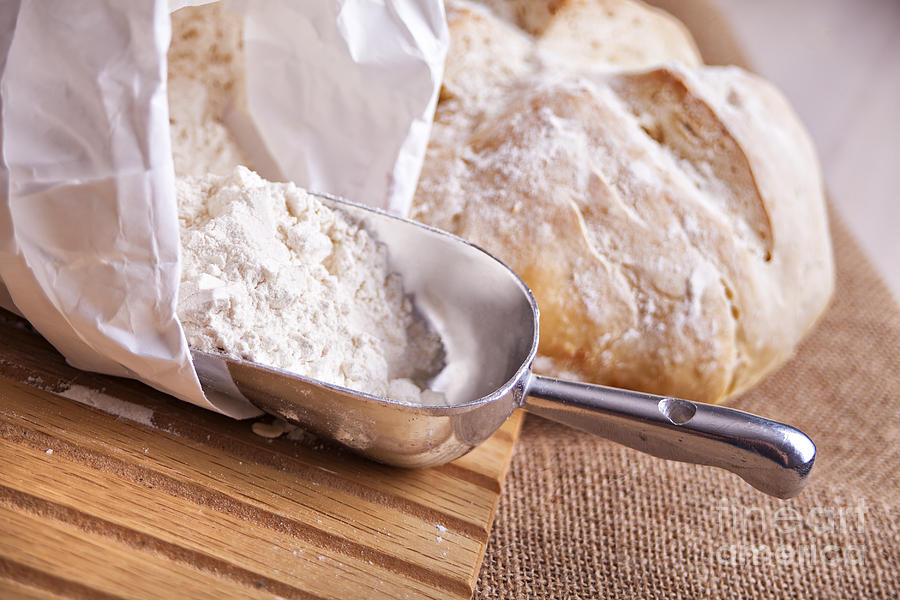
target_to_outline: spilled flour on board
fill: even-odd
[[[53,392],[58,395],[92,407],[117,417],[154,428],[153,417],[154,413],[152,409],[113,397],[98,390],[76,384],[72,384],[65,390]]]

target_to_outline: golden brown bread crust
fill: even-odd
[[[682,23],[665,12],[634,0],[488,0],[484,3],[491,7],[495,13],[535,37],[538,51],[549,53],[569,66],[590,67],[602,62],[622,68],[638,68],[665,62],[675,62],[695,66],[702,62],[694,41]]]
[[[579,59],[560,69],[565,59],[549,61],[536,50],[541,42],[533,39],[530,54],[522,34],[489,14],[468,8],[451,14],[451,61],[457,60],[459,32],[477,30],[493,51],[477,58],[466,55],[467,68],[459,74],[448,68],[447,94],[438,107],[435,129],[411,215],[478,243],[509,263],[533,289],[541,309],[541,348],[545,370],[595,382],[715,402],[742,391],[784,361],[827,304],[833,285],[833,267],[818,166],[810,141],[787,104],[771,86],[736,68],[666,66],[640,71],[587,72]],[[504,74],[487,90],[460,91],[494,71]],[[504,45],[515,50],[505,54],[498,52]],[[479,76],[477,60],[486,65]]]

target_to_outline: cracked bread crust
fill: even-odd
[[[764,81],[737,68],[671,66],[635,71],[580,72],[573,70],[522,69],[483,97],[492,100],[466,107],[466,97],[438,105],[438,126],[448,130],[432,139],[411,217],[451,231],[486,248],[513,267],[533,290],[541,310],[541,370],[593,382],[716,403],[745,390],[785,360],[825,308],[833,288],[833,265],[818,164],[809,138],[782,97]],[[513,65],[533,64],[526,59],[515,58]],[[471,118],[453,120],[464,109]]]

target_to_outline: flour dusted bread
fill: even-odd
[[[594,382],[714,402],[745,390],[786,359],[823,310],[833,289],[833,266],[818,167],[811,142],[782,97],[767,83],[738,69],[696,66],[679,48],[667,61],[656,55],[639,64],[641,70],[615,69],[611,61],[588,70],[576,51],[548,60],[543,37],[570,9],[602,22],[602,7],[613,4],[661,18],[635,2],[546,2],[548,18],[541,27],[526,24],[515,10],[503,19],[469,7],[450,15],[468,22],[452,24],[453,41],[477,19],[481,32],[493,26],[511,40],[525,34],[532,50],[498,57],[506,76],[492,90],[463,95],[456,79],[449,79],[411,216],[473,240],[509,263],[533,289],[541,309],[541,370]],[[577,32],[590,30],[589,23],[579,23],[569,41],[591,41]],[[641,46],[641,28],[624,45]],[[488,55],[482,74],[497,68]],[[459,77],[477,78],[471,69]],[[523,29],[508,31],[512,21]]]
[[[694,66],[702,63],[694,41],[683,24],[665,12],[633,0],[489,0],[485,3],[492,7],[494,12],[536,37],[537,48],[570,65],[594,67],[600,62],[624,68],[638,68],[653,64],[672,61]]]
[[[174,163],[177,175],[202,176],[210,172],[222,175],[229,173],[235,165],[249,165],[248,158],[223,122],[232,105],[243,93],[243,55],[241,16],[228,10],[223,1],[200,6],[187,6],[172,13],[172,40],[167,54],[170,125]]]

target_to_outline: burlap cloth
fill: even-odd
[[[900,449],[900,307],[843,225],[831,214],[837,268],[837,290],[831,307],[788,365],[730,405],[798,426],[815,440],[819,454],[812,481],[800,496],[787,502],[769,498],[728,472],[656,459],[533,416],[528,418],[517,446],[475,592],[475,598],[783,598],[900,598],[900,523],[898,517]]]

